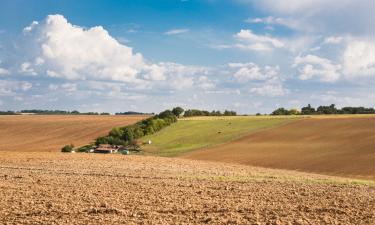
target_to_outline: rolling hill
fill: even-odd
[[[144,116],[97,116],[91,115],[87,116],[83,115],[27,115],[21,116],[0,116],[0,151],[35,151],[46,152],[60,151],[62,146],[68,144],[72,143],[76,146],[79,146],[87,144],[99,136],[107,134],[113,127],[127,125],[136,122],[146,117]]]
[[[236,140],[225,143],[211,148],[190,152],[182,156],[183,158],[220,161],[273,168],[277,168],[326,174],[361,178],[368,179],[375,179],[375,117],[351,117],[326,116],[322,117],[314,117],[297,120],[287,124],[270,129],[264,130],[250,134]]]

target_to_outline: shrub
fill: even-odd
[[[72,152],[74,149],[74,145],[72,144],[68,145],[65,145],[61,150],[61,152]]]

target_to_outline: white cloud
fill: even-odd
[[[235,33],[235,37],[242,42],[244,43],[242,44],[238,44],[235,46],[242,49],[246,49],[258,51],[268,51],[273,49],[274,48],[280,48],[284,47],[284,43],[281,41],[275,38],[265,35],[258,35],[247,29],[241,29],[236,35]]]
[[[288,18],[284,18],[278,17],[276,18],[272,16],[267,16],[269,17],[257,18],[249,18],[244,22],[251,23],[262,23],[268,25],[279,25],[287,27],[294,29],[298,28],[301,25],[298,20],[296,20]],[[269,26],[267,26],[266,29],[274,30],[273,29],[273,28]]]
[[[344,73],[350,78],[362,76],[375,76],[375,41],[355,40],[351,40],[347,45],[344,52],[343,57]]]
[[[167,31],[163,34],[168,35],[175,35],[189,32],[189,29],[173,29],[168,31]]]
[[[26,91],[32,88],[33,85],[31,83],[24,81],[25,82],[21,82],[20,87],[23,91]]]
[[[270,13],[275,17],[289,18],[298,22],[299,26],[294,27],[298,30],[312,32],[324,32],[334,34],[346,34],[350,33],[353,34],[357,33],[366,34],[370,33],[374,34],[374,30],[368,27],[375,27],[375,14],[372,12],[375,7],[375,1],[371,0],[281,0],[237,0],[243,2],[244,2],[256,7],[266,13]]]
[[[10,73],[10,71],[6,69],[2,68],[0,68],[0,76],[5,75],[9,75]]]
[[[314,78],[316,78],[324,82],[333,82],[339,80],[340,76],[341,65],[337,65],[333,63],[328,59],[319,57],[315,55],[308,55],[303,57],[299,56],[294,59],[293,67],[298,69],[300,74],[299,77],[302,80],[308,80]]]
[[[52,91],[55,91],[59,89],[59,86],[55,84],[49,84],[48,89]]]
[[[198,82],[199,87],[205,90],[207,90],[212,89],[216,87],[215,83],[212,81],[206,76],[200,76],[198,79],[197,84]]]
[[[145,62],[141,54],[133,52],[132,48],[121,44],[115,39],[102,27],[98,26],[87,29],[70,24],[62,15],[50,15],[42,23],[34,23],[29,27],[25,28],[28,34],[39,47],[39,51],[32,58],[36,58],[35,63],[26,62],[21,65],[21,72],[36,75],[38,70],[49,76],[74,80],[109,80],[127,82],[140,83],[142,79],[151,80],[161,80],[165,79],[161,70],[156,64],[149,64]]]
[[[37,75],[37,74],[34,69],[31,63],[29,62],[25,62],[21,64],[20,68],[20,72],[28,75],[33,75],[33,76]]]
[[[61,88],[66,91],[69,92],[73,92],[77,90],[77,84],[73,83],[65,83],[61,85]]]
[[[262,85],[258,87],[254,87],[250,89],[250,93],[256,94],[261,96],[274,97],[284,96],[290,92],[289,90],[284,88],[282,84],[280,83],[266,82],[268,83],[262,84]]]
[[[339,44],[343,41],[343,37],[337,36],[332,36],[325,38],[324,43],[327,44]]]
[[[33,21],[30,25],[24,28],[23,31],[26,33],[31,32],[39,23],[37,21]]]
[[[257,65],[253,63],[231,63],[227,65],[231,68],[235,68],[236,70],[233,76],[239,81],[260,80],[264,80],[269,79],[275,77],[277,77],[279,73],[279,67],[277,66],[273,67],[269,66],[264,66],[266,67],[262,68]]]
[[[20,91],[27,91],[31,89],[33,85],[29,82],[25,81],[9,80],[0,80],[0,96],[13,96],[13,97],[17,96],[19,90]]]

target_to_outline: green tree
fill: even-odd
[[[179,117],[184,111],[184,109],[180,107],[176,107],[172,109],[172,113],[177,117]]]

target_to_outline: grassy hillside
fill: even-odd
[[[241,137],[245,135],[259,130],[273,127],[295,120],[295,118],[291,118],[281,117],[277,118],[265,117],[199,117],[180,120],[176,123],[153,135],[147,136],[142,139],[145,141],[151,139],[153,144],[145,146],[146,153],[164,156],[174,156],[193,150],[221,144]]]
[[[219,161],[266,167],[287,169],[335,175],[369,179],[375,179],[375,117],[361,117],[357,116],[347,117],[325,116],[327,117],[316,117],[308,118],[287,124],[283,126],[254,133],[228,143],[210,148],[189,153],[183,157],[192,159],[198,159]]]
[[[40,151],[44,152],[49,151],[60,151],[62,146],[68,144],[72,143],[76,146],[84,145],[92,141],[99,136],[106,135],[113,127],[122,126],[134,123],[146,117],[144,116],[100,116],[70,115],[28,115],[24,116],[0,116],[0,151]]]

